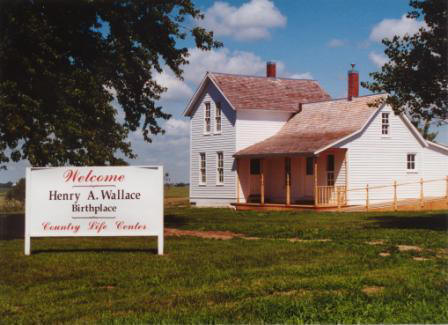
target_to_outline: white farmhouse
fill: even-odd
[[[366,197],[365,188],[370,187],[368,198],[372,204],[392,200],[394,195],[404,198],[417,198],[422,192],[421,180],[437,180],[424,191],[426,196],[444,196],[446,189],[446,182],[442,180],[448,175],[448,147],[425,140],[404,115],[396,115],[388,105],[372,105],[384,95],[358,96],[359,88],[358,73],[352,68],[348,74],[348,98],[332,100],[316,81],[281,78],[276,77],[274,63],[267,62],[267,77],[236,75],[217,73],[207,73],[188,105],[184,114],[190,118],[190,202],[199,206],[226,206],[232,204],[240,207],[252,205],[298,207],[314,207],[363,204]],[[392,187],[394,183],[401,184],[398,191]]]

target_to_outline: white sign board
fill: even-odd
[[[158,236],[158,253],[163,255],[163,166],[128,167],[55,167],[41,168],[37,167],[27,168],[26,177],[25,255],[29,255],[31,250],[30,237],[127,236]]]

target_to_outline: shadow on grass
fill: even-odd
[[[6,240],[19,239],[24,238],[24,234],[25,222],[24,214],[19,213],[17,214],[0,214],[0,240]]]
[[[428,216],[392,216],[394,215],[379,216],[368,218],[369,220],[373,220],[375,221],[373,225],[376,227],[386,228],[403,229],[421,229],[441,231],[448,231],[448,214],[444,213],[442,214],[436,214]]]
[[[157,249],[151,248],[146,249],[142,248],[80,248],[72,249],[70,248],[64,249],[42,249],[32,250],[32,254],[55,253],[83,253],[87,252],[96,253],[151,253],[155,255],[157,254]]]
[[[165,215],[164,217],[164,221],[165,227],[174,227],[174,228],[183,226],[187,224],[187,218],[183,216],[169,215]]]

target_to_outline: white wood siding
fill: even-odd
[[[447,194],[446,183],[446,176],[448,176],[448,154],[447,150],[443,150],[431,145],[428,147],[423,149],[423,155],[424,162],[423,167],[423,178],[428,180],[433,179],[444,179],[440,181],[428,183],[424,185],[424,196],[443,196]]]
[[[429,176],[425,164],[431,164],[426,157],[433,155],[428,153],[432,149],[425,148],[405,123],[403,119],[393,113],[389,106],[384,106],[375,116],[363,132],[339,146],[348,149],[348,185],[350,189],[368,186],[392,185],[394,181],[401,182],[412,182]],[[371,204],[393,200],[393,187],[368,191]],[[416,184],[398,187],[398,199],[420,197],[420,186]],[[349,204],[365,204],[365,191],[348,192]],[[390,136],[381,136],[381,112],[389,112]],[[407,153],[416,153],[416,171],[407,171]],[[441,161],[436,163],[442,174],[446,174],[448,165],[448,156],[437,158]]]
[[[274,112],[258,110],[237,110],[236,133],[236,150],[238,151],[263,140],[277,133],[280,129],[288,120],[292,114],[285,112]]]
[[[236,184],[234,160],[233,155],[235,152],[235,124],[236,114],[213,84],[209,83],[204,93],[196,106],[191,118],[190,143],[190,200],[200,205],[225,205],[236,200]],[[218,185],[217,178],[217,152],[222,151],[224,156],[224,185]],[[200,153],[203,152],[206,154],[206,167],[207,181],[205,185],[199,185],[200,171],[199,173]],[[211,110],[211,131],[209,135],[204,135],[204,118],[205,102],[210,102]],[[215,116],[216,102],[221,102],[222,115],[222,130],[220,134],[215,134]]]

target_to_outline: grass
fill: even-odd
[[[165,190],[164,188],[165,194],[165,198],[184,198],[184,199],[188,198],[189,192],[189,187],[187,186],[165,186]]]
[[[23,239],[0,240],[0,318],[2,323],[65,323],[140,323],[144,322],[187,323],[448,323],[447,214],[443,212],[431,213],[359,213],[355,214],[262,212],[235,212],[229,209],[203,209],[183,207],[167,207],[165,213],[165,226],[181,229],[208,230],[226,230],[260,238],[256,241],[236,238],[227,241],[184,237],[165,237],[165,256],[157,256],[155,239],[144,238],[54,238],[32,239],[33,256],[23,257]],[[400,252],[396,247],[400,244],[419,246],[423,251]],[[288,238],[310,239],[303,242],[289,242]],[[384,240],[380,245],[368,245],[371,240]],[[391,256],[381,257],[380,252],[389,252]],[[428,258],[422,261],[413,260],[416,256]],[[330,239],[323,243],[313,239]]]
[[[7,200],[6,198],[6,194],[7,190],[1,190],[0,188],[0,213],[23,212],[24,210],[24,206],[21,202],[14,200]]]

